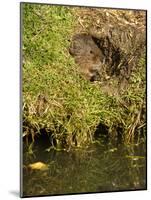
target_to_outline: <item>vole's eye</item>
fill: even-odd
[[[94,51],[90,50],[90,54],[93,54],[93,52]]]

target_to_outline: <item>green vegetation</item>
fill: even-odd
[[[78,68],[75,64],[73,58],[68,54],[69,41],[74,31],[77,21],[72,9],[67,7],[30,4],[22,4],[22,20],[23,25],[22,30],[23,43],[22,47],[23,51],[23,124],[24,138],[32,134],[33,142],[35,134],[41,134],[40,130],[43,129],[53,138],[55,148],[68,148],[76,146],[88,145],[91,142],[93,142],[93,136],[97,127],[100,123],[108,127],[111,135],[116,132],[117,128],[120,126],[123,131],[123,138],[125,142],[129,142],[133,139],[135,128],[145,127],[144,124],[145,120],[141,113],[143,107],[145,111],[144,103],[145,85],[145,60],[142,58],[136,70],[131,77],[131,83],[126,91],[123,92],[122,96],[115,96],[109,95],[100,90],[100,85],[96,83],[93,84],[83,79],[78,72]]]

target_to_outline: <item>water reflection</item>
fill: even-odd
[[[121,144],[117,146],[114,146],[110,144],[106,145],[102,144],[94,144],[86,150],[79,149],[75,151],[71,152],[59,152],[52,150],[50,152],[42,151],[39,148],[35,149],[35,156],[30,157],[24,154],[24,167],[31,163],[40,161],[45,163],[49,166],[47,170],[29,170],[26,168],[24,169],[23,182],[24,187],[23,192],[24,196],[47,195],[59,194],[76,193],[98,192],[109,191],[125,190],[146,189],[146,151],[145,153],[146,147],[143,141],[141,144],[125,146]]]

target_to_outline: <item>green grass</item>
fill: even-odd
[[[139,65],[137,72],[132,75],[132,82],[128,90],[124,92],[122,97],[110,96],[102,92],[99,85],[90,83],[90,82],[83,79],[78,72],[78,69],[68,52],[69,45],[69,41],[75,29],[76,23],[76,19],[72,12],[72,8],[60,6],[53,6],[23,3],[22,6],[22,21],[23,25],[22,29],[23,43],[22,41],[23,65],[23,123],[24,135],[34,135],[39,134],[42,128],[51,133],[57,144],[56,146],[60,148],[60,145],[68,148],[72,146],[79,146],[86,145],[93,141],[93,136],[97,126],[100,123],[107,125],[111,134],[120,125],[124,130],[123,137],[126,138],[129,133],[130,126],[133,124],[142,104],[142,100],[144,97],[144,84],[142,85],[142,80],[145,80],[145,71],[141,72],[145,69],[145,63],[143,59]],[[121,100],[125,105],[121,104]]]

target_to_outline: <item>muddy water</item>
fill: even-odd
[[[58,151],[50,150],[49,152],[45,151],[39,147],[34,148],[34,154],[30,156],[24,151],[24,167],[31,163],[42,162],[48,165],[48,168],[43,170],[29,170],[25,167],[24,171],[23,180],[23,192],[24,196],[49,195],[59,194],[80,193],[97,192],[112,191],[127,190],[146,189],[146,146],[143,140],[138,144],[128,145],[126,146],[122,144],[117,145],[100,143],[101,144],[96,143],[87,149],[79,149],[72,152]]]

